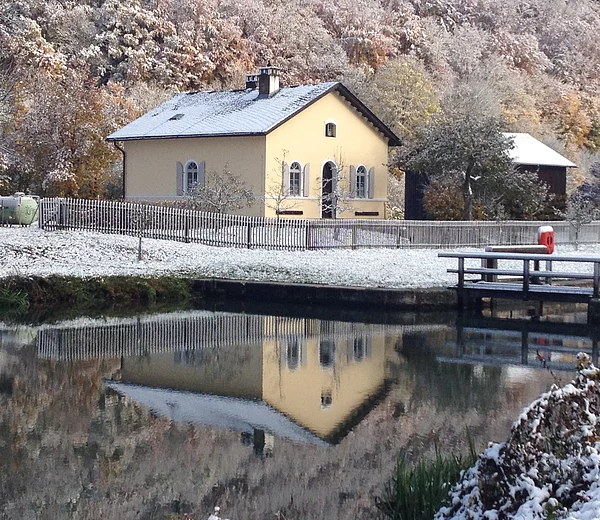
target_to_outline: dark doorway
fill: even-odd
[[[335,218],[335,213],[333,205],[333,198],[334,170],[335,166],[331,162],[327,162],[323,167],[322,178],[322,189],[321,204],[322,208],[321,213],[321,218]]]

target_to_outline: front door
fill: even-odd
[[[333,190],[333,184],[334,180],[333,177],[334,167],[331,162],[327,162],[323,167],[322,178],[321,210],[321,218],[334,218]]]

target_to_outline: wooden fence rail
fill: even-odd
[[[509,221],[495,222],[417,221],[350,219],[323,220],[319,219],[282,219],[221,214],[127,202],[65,199],[54,198],[40,200],[40,228],[47,230],[82,230],[200,243],[210,245],[249,248],[300,250],[344,248],[350,249],[367,248],[430,248],[477,247],[535,243],[537,230],[540,225],[551,225],[555,230],[557,243],[596,243],[600,242],[600,221],[582,226],[576,238],[575,230],[568,222],[560,221],[553,222]]]

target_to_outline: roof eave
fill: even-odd
[[[247,132],[243,133],[225,133],[203,134],[177,135],[140,136],[115,137],[108,136],[104,141],[111,142],[154,140],[183,139],[192,138],[228,137],[238,137],[261,136],[265,136],[267,132]]]
[[[579,167],[577,165],[573,163],[567,164],[553,164],[549,163],[531,162],[527,162],[515,160],[512,160],[513,163],[517,165],[530,166],[539,166],[558,167],[571,168],[575,168]]]
[[[401,146],[401,139],[384,123],[363,103],[346,87],[341,83],[337,83],[335,89],[363,114],[376,128],[388,138],[389,146]]]

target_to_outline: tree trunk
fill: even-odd
[[[473,198],[471,186],[471,173],[472,169],[469,165],[466,172],[465,177],[463,184],[463,195],[464,209],[463,220],[468,221],[472,221]]]

